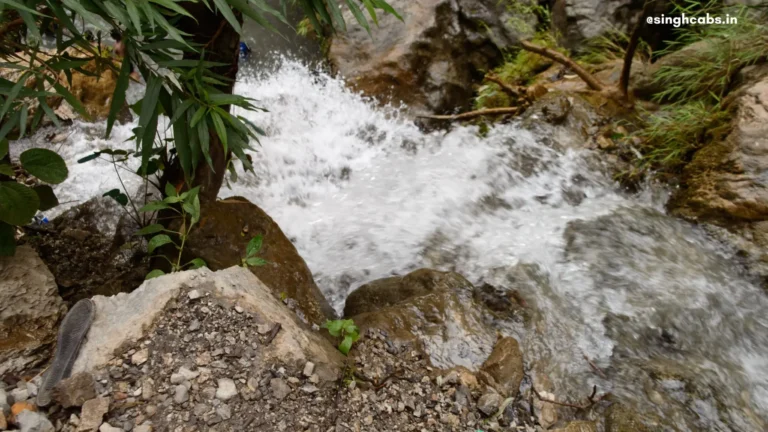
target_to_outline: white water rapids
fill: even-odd
[[[514,273],[519,293],[541,312],[532,329],[516,328],[528,363],[549,377],[563,398],[585,397],[594,384],[678,430],[762,430],[768,408],[768,300],[762,290],[746,278],[733,255],[692,225],[664,215],[662,193],[624,194],[600,168],[599,155],[572,149],[545,128],[534,133],[514,123],[493,128],[484,139],[474,127],[457,127],[449,132],[425,133],[394,109],[382,108],[347,90],[342,81],[312,71],[298,62],[286,61],[276,71],[262,75],[242,73],[235,92],[255,98],[271,112],[244,114],[268,132],[254,156],[256,174],[244,175],[220,196],[243,195],[270,214],[295,244],[333,305],[340,311],[346,295],[363,282],[424,267],[456,270],[472,281],[507,287]],[[68,139],[60,145],[45,144],[42,131],[28,142],[59,149],[70,165],[70,178],[56,189],[64,209],[120,185],[111,164],[96,161],[79,165],[74,161],[102,147],[131,148],[133,144],[124,142],[134,124],[117,127],[111,140],[102,140],[103,125],[74,124]],[[609,376],[602,380],[583,357],[590,359]],[[135,178],[124,176],[130,189],[138,184]]]

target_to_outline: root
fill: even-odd
[[[592,89],[598,91],[603,91],[607,86],[594,76],[579,65],[573,60],[558,52],[550,49],[533,44],[527,41],[521,41],[521,46],[526,50],[550,59],[559,63],[571,69],[575,73]]]

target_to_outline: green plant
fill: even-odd
[[[583,51],[576,59],[578,61],[589,66],[602,64],[613,61],[623,60],[631,38],[628,34],[616,29],[611,29],[606,33],[594,38],[590,39],[586,42]],[[649,61],[652,55],[652,49],[646,42],[641,40],[634,55],[634,60],[646,62]]]
[[[246,250],[246,255],[241,259],[242,267],[257,266],[262,266],[268,263],[267,261],[255,255],[260,252],[263,244],[263,235],[257,235],[251,239],[247,245]]]
[[[141,174],[146,176],[156,150],[155,140],[161,123],[173,129],[174,138],[168,149],[168,166],[164,173],[173,176],[169,181],[186,189],[201,185],[201,198],[215,199],[227,168],[213,164],[228,164],[232,157],[239,159],[246,170],[253,169],[246,153],[264,132],[244,117],[230,113],[231,106],[257,111],[252,99],[232,94],[237,65],[236,47],[244,16],[271,29],[270,16],[285,21],[289,0],[281,0],[282,12],[259,0],[4,0],[0,4],[0,67],[17,71],[12,79],[0,78],[0,143],[9,137],[17,138],[38,127],[45,116],[58,127],[60,123],[49,104],[64,99],[86,120],[91,117],[71,90],[73,72],[92,77],[107,69],[117,74],[116,86],[110,102],[105,135],[109,137],[118,113],[123,110],[132,68],[139,72],[146,83],[144,98],[136,107],[139,117],[134,133],[136,152],[141,157]],[[11,254],[15,249],[15,226],[27,224],[39,206],[38,196],[0,177],[3,184],[3,199],[0,220],[0,251]],[[330,29],[346,29],[340,4],[336,1],[298,0],[289,3],[302,7],[317,32],[324,24]],[[357,22],[370,32],[364,9],[377,24],[376,9],[400,17],[385,0],[343,0]],[[102,41],[109,33],[120,39],[124,50],[123,59],[112,58],[102,47]],[[220,44],[233,48],[230,53],[215,48]],[[199,29],[204,26],[211,27],[211,39],[205,40],[209,33]],[[119,192],[110,192],[114,199],[123,200]],[[43,47],[44,35],[47,39],[52,49]],[[160,122],[160,116],[168,117],[169,122]]]
[[[643,154],[639,161],[639,168],[660,168],[668,171],[675,170],[688,161],[693,152],[709,141],[724,135],[728,129],[730,116],[719,101],[713,104],[700,100],[695,100],[687,102],[663,106],[659,111],[648,116],[645,127],[636,133],[644,141],[641,150]]]
[[[200,213],[199,186],[180,194],[169,182],[165,189],[166,199],[150,202],[139,210],[143,212],[154,213],[161,210],[168,210],[178,214],[181,224],[178,231],[169,230],[159,223],[152,224],[137,231],[136,235],[147,235],[156,234],[148,240],[148,253],[153,253],[156,249],[168,244],[173,244],[179,253],[175,262],[162,255],[158,255],[170,263],[172,273],[186,269],[196,269],[207,265],[203,259],[196,258],[182,266],[181,261],[186,241],[193,227],[200,219]],[[163,270],[157,269],[147,274],[146,279],[154,278],[165,274]],[[171,234],[178,238],[176,242],[167,234]]]
[[[354,342],[356,342],[360,337],[358,328],[355,324],[353,320],[349,319],[343,320],[327,320],[322,326],[322,328],[326,328],[331,336],[343,338],[338,347],[339,351],[346,355],[348,354]]]
[[[51,187],[47,185],[31,187],[18,182],[13,178],[15,174],[7,156],[9,152],[9,141],[3,137],[0,141],[0,256],[13,256],[16,248],[15,236],[16,232],[16,226],[22,226],[30,223],[38,210],[43,212],[59,204]],[[50,150],[38,148],[34,148],[23,151],[19,158],[20,165],[28,172],[44,182],[51,184],[57,184],[62,182],[68,177],[68,170],[64,161],[58,154]],[[7,124],[1,127],[6,129]],[[25,132],[22,128],[21,135]]]

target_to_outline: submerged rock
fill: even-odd
[[[53,276],[34,250],[27,246],[20,246],[13,257],[0,257],[0,376],[10,373],[15,374],[20,373],[40,364],[49,358],[51,345],[55,342],[57,329],[56,325],[66,309],[61,298]]]
[[[524,375],[522,352],[516,339],[510,337],[506,337],[499,340],[494,347],[493,351],[489,357],[483,364],[480,372],[484,372],[493,379],[493,383],[497,389],[507,397],[515,397],[517,394]]]
[[[390,15],[380,16],[379,26],[371,26],[371,36],[360,26],[350,27],[348,31],[334,36],[329,51],[329,58],[336,71],[345,77],[352,87],[384,102],[405,103],[413,108],[439,112],[445,112],[468,106],[473,93],[472,83],[482,77],[483,73],[503,61],[502,51],[511,47],[521,39],[530,36],[536,22],[536,16],[524,7],[517,8],[494,0],[471,0],[458,2],[447,0],[394,0],[389,3],[403,18],[402,22]],[[344,13],[348,22],[353,22],[354,18],[348,9]]]
[[[362,330],[370,328],[383,330],[395,340],[402,343],[416,343],[429,356],[435,367],[448,368],[461,365],[475,371],[488,356],[496,339],[495,331],[482,321],[488,315],[487,310],[473,299],[473,285],[457,273],[422,269],[400,278],[389,278],[373,282],[361,288],[361,294],[352,293],[349,311],[364,311],[351,317]]]
[[[321,324],[327,319],[334,317],[334,312],[315,283],[310,270],[291,242],[273,219],[257,206],[238,196],[218,201],[202,208],[202,218],[198,228],[194,230],[187,241],[185,249],[190,258],[202,258],[213,271],[239,265],[245,256],[246,247],[251,238],[257,235],[263,235],[263,247],[257,256],[268,262],[262,266],[250,266],[248,269],[271,290],[275,298],[283,299],[294,299],[299,314],[309,323]]]

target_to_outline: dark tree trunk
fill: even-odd
[[[224,76],[232,80],[225,86],[218,86],[219,90],[226,93],[232,93],[234,83],[238,70],[238,52],[240,36],[222,15],[212,12],[201,2],[196,3],[185,3],[186,8],[197,20],[185,19],[180,22],[179,29],[191,35],[192,42],[203,45],[203,60],[223,63],[227,65],[212,68],[213,72]],[[200,186],[200,198],[202,202],[211,202],[215,200],[222,185],[228,161],[231,156],[230,152],[225,153],[222,144],[211,127],[210,152],[212,167],[205,163],[201,163],[196,170],[192,186]],[[200,54],[194,53],[187,53],[184,58],[198,59]],[[178,173],[179,179],[183,178],[180,167],[169,171]],[[242,16],[235,11],[238,20],[242,23]],[[229,112],[230,106],[221,106],[225,110]],[[174,185],[181,182],[174,181]]]

